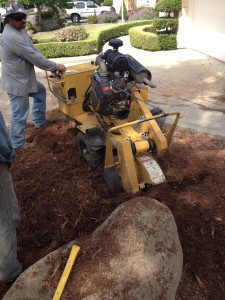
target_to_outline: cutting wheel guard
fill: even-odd
[[[175,115],[176,117],[172,125],[171,126],[169,133],[167,135],[167,140],[168,144],[170,144],[172,139],[173,134],[178,122],[180,115],[180,113],[178,112],[170,112],[168,113],[164,113],[153,116],[149,118],[146,118],[137,120],[124,124],[113,127],[108,130],[109,133],[111,133],[120,129],[124,128],[128,126],[133,126],[133,125],[149,121],[158,119],[158,118],[170,116]]]

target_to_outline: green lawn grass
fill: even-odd
[[[60,29],[46,32],[40,32],[33,34],[33,38],[38,41],[41,40],[41,41],[46,40],[48,40],[54,37],[55,33]],[[88,34],[95,29],[104,28],[104,29],[108,27],[112,26],[112,24],[89,24],[85,25],[78,25],[81,26],[85,26],[85,29]],[[75,26],[77,26],[76,24]]]

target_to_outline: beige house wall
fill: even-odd
[[[178,44],[179,48],[187,47],[188,48],[192,48],[206,54],[219,59],[225,61],[225,0],[183,0],[183,7],[179,19]]]

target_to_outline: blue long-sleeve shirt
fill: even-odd
[[[0,162],[4,162],[11,163],[15,156],[15,151],[13,148],[13,146],[8,134],[6,130],[6,126],[1,112],[0,110]]]

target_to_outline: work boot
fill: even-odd
[[[38,129],[44,126],[46,126],[54,124],[59,120],[53,119],[50,120],[47,120],[44,124],[39,126],[35,126],[36,129]]]

